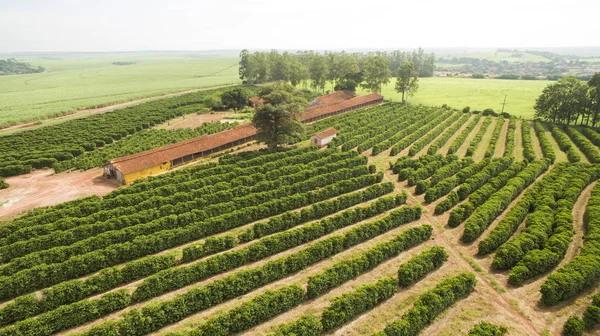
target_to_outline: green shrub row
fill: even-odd
[[[511,117],[509,121],[506,138],[505,141],[505,147],[503,155],[505,157],[513,157],[514,150],[515,146],[515,139],[516,123],[516,119],[515,117]]]
[[[201,222],[189,222],[187,226],[163,230],[147,236],[137,236],[132,241],[113,245],[101,250],[97,250],[84,255],[74,257],[62,263],[49,265],[43,264],[30,269],[19,272],[9,277],[0,277],[0,298],[5,299],[21,295],[35,289],[44,288],[51,285],[96,271],[109,266],[151,254],[214,234],[227,231],[239,226],[264,218],[279,214],[289,210],[307,205],[376,183],[381,182],[384,174],[380,173],[375,175],[366,175],[337,182],[326,187],[287,197],[276,199],[259,205],[237,210],[233,209],[224,215]]]
[[[422,243],[431,237],[432,227],[428,225],[424,225],[416,228],[412,228],[407,230],[388,241],[381,243],[353,258],[341,261],[308,279],[307,298],[313,299],[323,294],[345,282],[367,271],[406,250]],[[399,221],[407,223],[415,219],[415,217],[403,215],[404,218],[395,219],[391,216],[386,219],[380,221],[380,225],[385,226],[389,226],[388,222]]]
[[[430,180],[431,185],[434,186],[444,179],[452,176],[458,173],[462,169],[473,163],[473,160],[470,158],[465,158],[458,161],[455,156],[451,155],[447,157],[447,160],[452,160],[447,164],[442,167],[436,171],[434,173],[431,177]]]
[[[573,142],[576,144],[591,163],[600,163],[600,149],[578,131],[574,128],[570,126],[565,126],[565,130]]]
[[[3,189],[8,188],[9,185],[8,184],[4,179],[0,178],[0,189]]]
[[[275,332],[268,335],[273,336],[319,336],[323,332],[323,328],[322,324],[316,316],[309,314],[307,314],[292,322],[278,326]]]
[[[544,159],[532,163],[515,177],[509,180],[504,186],[485,201],[482,205],[478,207],[475,213],[465,221],[465,228],[462,237],[462,241],[468,243],[473,241],[479,237],[489,225],[493,222],[496,217],[500,215],[521,192],[537,179],[538,176],[548,169],[550,164],[549,160]]]
[[[547,272],[557,266],[564,257],[571,242],[574,232],[573,224],[574,220],[572,214],[574,205],[582,191],[593,181],[600,177],[600,169],[585,169],[585,167],[577,167],[570,172],[572,172],[569,183],[567,188],[562,191],[560,199],[554,212],[554,221],[551,232],[543,244],[536,249],[529,251],[510,272],[508,280],[510,284],[517,286],[521,285],[527,280],[539,275]]]
[[[511,159],[505,159],[500,158],[491,160],[487,166],[482,170],[468,178],[461,185],[457,192],[460,199],[464,200],[475,191],[483,186],[491,179],[503,171],[507,169],[513,160]]]
[[[453,114],[441,123],[436,126],[436,127],[414,143],[409,149],[408,156],[414,156],[432,141],[461,117],[461,115],[457,113]]]
[[[481,143],[482,139],[493,119],[490,115],[489,117],[488,117],[484,120],[480,128],[473,139],[471,141],[465,155],[468,156],[472,156],[475,152],[479,144]]]
[[[587,231],[585,237],[584,244],[580,251],[578,256],[549,276],[541,286],[542,302],[548,305],[553,305],[577,295],[586,289],[596,284],[600,278],[600,184],[596,184],[593,189],[585,211],[585,221],[587,225]]]
[[[500,135],[501,132],[504,124],[504,117],[497,117],[497,122],[494,128],[490,142],[486,151],[484,157],[489,158],[493,157]]]
[[[537,217],[539,214],[530,214],[536,206],[538,196],[544,185],[551,184],[557,177],[562,170],[560,167],[555,167],[538,182],[534,184],[531,188],[527,190],[521,198],[507,213],[487,237],[480,242],[478,248],[478,255],[484,255],[493,252],[510,239],[527,216]]]
[[[427,154],[436,154],[437,151],[447,143],[450,138],[469,120],[470,114],[463,114],[457,122],[455,123],[442,134],[428,149]]]
[[[123,318],[114,322],[108,322],[94,328],[84,335],[137,335],[150,333],[170,324],[180,321],[190,315],[236,297],[240,296],[274,281],[279,280],[350,248],[355,245],[369,240],[394,228],[384,225],[378,221],[363,224],[345,233],[325,239],[290,255],[273,260],[262,266],[237,272],[224,278],[213,281],[206,285],[194,288],[169,300],[159,302],[145,306],[140,309],[134,309],[126,313]],[[399,220],[418,219],[422,210],[418,207],[403,207],[395,217]],[[403,223],[388,223],[397,226]],[[421,230],[431,230],[424,226]]]
[[[482,321],[476,325],[468,332],[468,336],[500,336],[505,335],[508,331],[508,327],[495,325],[485,321]]]
[[[428,188],[425,194],[425,202],[430,203],[446,195],[457,186],[462,183],[475,174],[476,174],[486,167],[489,163],[489,159],[485,159],[485,160],[477,162],[472,163],[458,171],[456,175],[444,179],[437,184],[436,183],[435,187]]]
[[[563,335],[568,336],[579,336],[583,335],[586,329],[590,330],[600,324],[600,294],[595,294],[592,298],[592,302],[586,309],[583,314],[583,319],[575,315],[570,316],[568,320],[565,323],[563,329]]]
[[[524,159],[528,162],[536,161],[537,157],[533,148],[531,137],[531,133],[529,121],[525,120],[522,120],[521,125],[523,152]]]
[[[553,164],[556,158],[556,154],[550,141],[546,135],[546,130],[543,124],[539,121],[534,121],[534,129],[539,140],[540,145],[544,158],[549,158]]]
[[[134,291],[133,300],[137,302],[144,301],[148,299],[208,278],[244,265],[249,264],[319,238],[345,227],[382,213],[398,206],[406,201],[408,195],[404,193],[396,196],[389,196],[381,198],[369,205],[350,209],[331,217],[304,226],[265,237],[256,242],[237,250],[231,251],[182,267],[167,269],[145,279]],[[389,221],[393,220],[393,214],[406,211],[400,210],[385,218]]]
[[[205,321],[199,326],[188,332],[181,333],[173,335],[190,336],[219,335],[230,335],[242,332],[267,321],[282,313],[300,305],[304,297],[304,289],[297,285],[293,285],[275,290],[267,291],[247,302],[241,304],[226,312],[210,318]]]
[[[398,174],[402,171],[408,168],[415,170],[422,168],[432,161],[437,161],[445,159],[441,154],[435,154],[433,155],[426,155],[422,156],[417,159],[413,159],[407,156],[403,156],[398,159],[394,163],[390,163],[390,167],[394,174]],[[405,177],[401,180],[407,179],[409,177]],[[457,156],[452,156],[455,158]]]
[[[414,257],[407,262],[400,265],[398,272],[398,277],[399,285],[405,287],[413,284],[425,277],[429,273],[437,269],[448,259],[448,255],[442,246],[434,246],[433,248],[429,249]]]
[[[435,318],[455,303],[462,299],[467,297],[474,289],[477,282],[475,275],[471,273],[462,273],[454,277],[445,279],[440,282],[432,289],[424,293],[417,299],[412,308],[405,313],[399,320],[393,322],[386,327],[384,331],[384,335],[391,336],[415,336],[419,334],[421,330],[433,322]]]
[[[581,161],[581,157],[578,151],[575,146],[573,146],[571,141],[566,133],[559,127],[553,124],[552,123],[551,129],[552,127],[552,133],[558,144],[561,149],[562,150],[567,153],[567,157],[569,161],[573,163]]]
[[[390,156],[395,156],[411,144],[426,134],[445,120],[450,117],[454,113],[450,112],[446,112],[440,114],[432,119],[422,120],[426,123],[408,134],[393,146],[390,152]],[[417,124],[414,124],[414,126],[421,125],[421,123]]]
[[[538,195],[533,212],[526,218],[525,227],[518,235],[514,236],[497,250],[492,265],[496,269],[512,269],[528,252],[542,248],[553,231],[553,226],[556,219],[561,221],[565,218],[555,218],[555,212],[559,201],[566,195],[565,191],[569,188],[570,180],[579,173],[577,170],[586,170],[581,163],[577,164],[558,163],[554,169],[561,169],[561,172],[551,184],[545,185]],[[569,234],[573,231],[568,230]]]
[[[338,328],[365,312],[374,308],[374,307],[390,298],[397,292],[398,286],[398,280],[394,278],[385,278],[375,283],[365,285],[358,288],[352,292],[342,295],[333,299],[330,305],[324,309],[320,323],[322,324],[322,330],[325,332]]]
[[[481,115],[477,115],[461,132],[454,140],[452,144],[450,146],[448,150],[447,154],[453,154],[457,152],[473,129],[474,129],[479,122],[482,117]]]
[[[599,146],[600,146],[600,134],[596,131],[590,128],[586,127],[582,127],[581,129],[580,127],[580,132],[590,140],[594,145]]]

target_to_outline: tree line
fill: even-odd
[[[565,77],[552,84],[545,87],[541,94],[537,99],[534,107],[535,111],[535,117],[555,123],[572,124],[577,124],[590,126],[595,127],[600,120],[600,73],[596,73],[586,82],[582,81],[572,76]]]
[[[20,74],[37,73],[44,72],[46,69],[40,66],[36,67],[31,66],[29,63],[22,62],[18,62],[15,58],[10,58],[6,60],[0,60],[0,75]]]
[[[406,64],[404,69],[414,76],[427,77],[433,76],[435,57],[433,53],[427,54],[420,48],[411,52],[396,51],[388,52],[349,53],[343,52],[329,52],[299,51],[295,53],[273,51],[267,52],[261,52],[257,51],[252,53],[245,49],[240,52],[239,78],[246,83],[262,83],[274,81],[281,81],[290,82],[293,86],[310,84],[314,89],[325,91],[326,82],[330,82],[333,90],[348,89],[354,91],[359,84],[366,89],[376,92],[381,90],[381,86],[388,83],[392,75],[396,76],[400,67],[407,62],[412,63],[412,68],[408,69]]]

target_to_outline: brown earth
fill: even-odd
[[[162,124],[154,126],[155,129],[162,129],[171,130],[184,128],[188,128],[193,129],[198,127],[205,123],[210,122],[215,122],[220,121],[226,116],[232,114],[228,112],[223,113],[207,114],[192,114],[186,115],[172,119]]]

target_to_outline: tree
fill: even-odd
[[[597,72],[592,76],[588,82],[590,100],[591,106],[591,110],[593,115],[592,122],[592,127],[595,127],[597,122],[599,121],[600,115],[600,72]]]
[[[582,124],[586,117],[586,123],[589,123],[590,109],[590,100],[588,94],[588,87],[586,83],[581,81],[573,76],[567,76],[554,83],[547,86],[543,89],[542,94],[538,97],[534,106],[535,112],[535,117],[547,120],[551,120],[552,122],[569,124],[580,120]]]
[[[251,56],[252,56],[247,49],[245,49],[240,52],[239,72],[239,76],[242,81],[245,82],[249,81],[251,79],[252,67],[251,60]]]
[[[413,95],[418,89],[418,79],[419,73],[415,70],[415,66],[413,62],[409,61],[405,61],[398,69],[398,75],[396,84],[395,89],[397,92],[402,93],[402,102],[406,104],[408,95]]]
[[[229,90],[222,93],[221,98],[222,103],[225,107],[234,109],[236,111],[247,105],[248,99],[250,95],[245,89],[241,88],[235,88],[230,90]]]
[[[377,92],[381,93],[382,86],[389,83],[391,78],[391,72],[388,67],[389,60],[383,57],[378,55],[379,56],[370,56],[362,62],[362,71],[365,81],[362,85],[362,87],[373,92]]]
[[[303,64],[295,57],[291,59],[289,66],[289,79],[292,85],[295,87],[299,84],[307,80],[309,76],[308,68]]]
[[[275,149],[278,145],[288,143],[299,138],[304,130],[302,123],[298,120],[307,105],[307,100],[289,84],[279,83],[262,88],[258,96],[265,99],[266,103],[257,107],[252,121],[254,125],[258,130],[257,136],[258,141],[266,143],[269,149]]]
[[[324,91],[326,80],[327,82],[327,64],[324,56],[316,54],[312,56],[309,70],[313,88],[318,89]]]

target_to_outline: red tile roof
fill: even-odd
[[[355,97],[355,93],[349,90],[339,90],[341,91],[336,91],[330,94],[324,95],[317,98],[316,99],[320,101],[322,104],[327,105],[335,104],[352,98]]]
[[[162,164],[191,154],[206,151],[256,134],[258,130],[251,124],[245,124],[217,133],[208,135],[204,135],[181,142],[157,148],[127,156],[114,159],[109,161],[116,168],[124,174],[126,174]]]
[[[204,135],[178,143],[115,159],[108,161],[118,170],[125,174],[156,166],[189,155],[215,149],[232,142],[256,135],[257,129],[251,124],[245,124],[228,130],[209,135]],[[307,120],[339,111],[362,104],[376,101],[384,97],[377,94],[370,94],[345,100],[332,105],[320,105],[311,107],[306,109],[304,114],[299,118],[303,122],[307,122]]]
[[[315,134],[313,136],[317,137],[320,139],[322,139],[330,137],[330,136],[338,134],[338,131],[334,128],[330,128]]]

